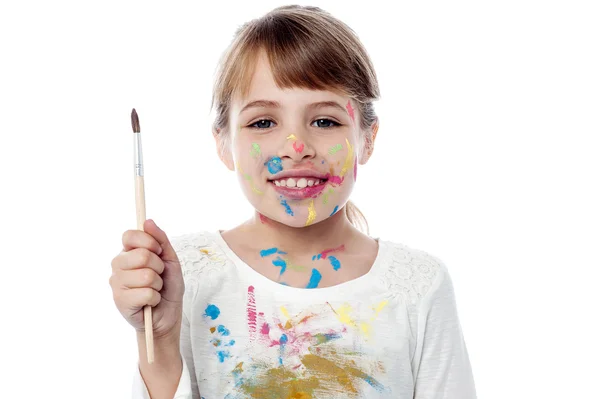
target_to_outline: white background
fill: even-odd
[[[375,104],[381,123],[373,159],[358,171],[358,185],[352,197],[370,221],[371,234],[427,251],[445,261],[453,278],[460,318],[480,398],[599,398],[599,316],[600,168],[600,15],[596,1],[506,1],[384,2],[315,1],[307,4],[320,6],[351,26],[363,41],[375,65],[383,97]],[[270,1],[165,2],[101,1],[3,1],[0,5],[0,95],[1,257],[0,398],[128,398],[137,357],[135,335],[114,306],[109,283],[111,259],[121,250],[121,233],[136,227],[130,111],[137,108],[143,136],[147,214],[171,236],[206,229],[229,229],[251,214],[234,176],[218,161],[210,129],[209,104],[217,60],[241,24],[286,3]]]

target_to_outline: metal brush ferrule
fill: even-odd
[[[135,176],[144,176],[143,169],[142,146],[141,137],[141,133],[134,133],[134,168]]]

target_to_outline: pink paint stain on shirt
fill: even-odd
[[[248,286],[247,310],[248,326],[251,340],[255,338],[257,328],[256,319],[256,307],[254,291],[254,286]]]
[[[346,106],[348,113],[350,116],[353,122],[354,122],[355,118],[354,117],[354,110],[351,104],[350,100],[348,100],[348,102]]]
[[[304,148],[304,144],[302,143],[299,144],[301,145],[297,145],[297,142],[294,142],[293,145],[294,150],[298,153],[300,153],[302,152]]]

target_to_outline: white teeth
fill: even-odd
[[[303,178],[300,178],[296,184],[298,188],[303,188],[307,186],[307,179]]]
[[[316,183],[312,180],[308,180],[307,185],[310,187],[314,185]]]
[[[281,183],[279,181],[275,180],[274,182],[276,186],[281,186]]]
[[[296,180],[292,178],[288,178],[286,182],[287,187],[296,187]]]

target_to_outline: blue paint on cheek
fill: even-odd
[[[340,261],[336,258],[333,256],[329,256],[330,262],[333,267],[333,268],[336,272],[341,266]]]
[[[217,330],[221,335],[226,336],[230,335],[230,331],[222,325],[219,325],[217,328]]]
[[[206,309],[205,312],[205,316],[209,317],[213,320],[215,320],[220,314],[220,310],[217,306],[210,304],[209,304]]]
[[[294,216],[293,212],[290,206],[288,205],[286,200],[284,199],[282,200],[281,201],[281,205],[283,205],[285,207],[286,211],[286,213],[291,214],[289,215]]]
[[[268,169],[271,174],[275,174],[283,170],[283,167],[281,158],[277,157],[273,157],[264,164]]]
[[[338,208],[338,206],[336,205],[333,211],[330,215],[331,216],[332,216],[337,212]]]
[[[286,261],[283,259],[279,257],[278,258],[272,261],[273,265],[279,267],[281,267],[280,275],[281,275],[285,272],[287,265]]]
[[[318,270],[313,268],[309,283],[308,284],[306,288],[316,288],[318,285],[322,277],[319,271]]]

